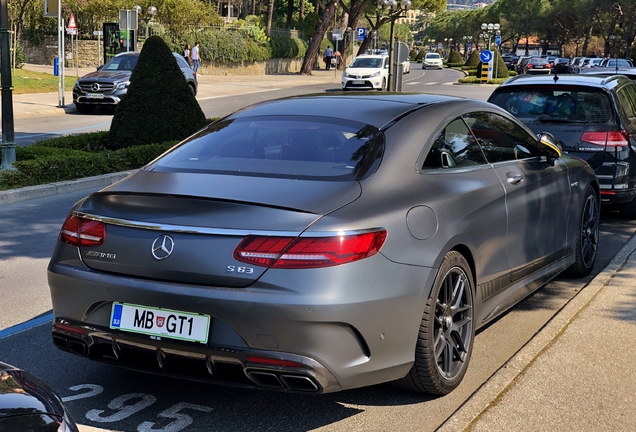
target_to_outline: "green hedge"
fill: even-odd
[[[13,166],[18,169],[14,171],[4,171],[0,173],[0,189],[9,189],[88,177],[140,168],[151,161],[176,144],[176,141],[132,147],[114,151],[103,150],[104,139],[108,137],[108,131],[71,136],[67,136],[40,141],[29,146],[16,148],[16,161]]]

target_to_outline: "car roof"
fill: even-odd
[[[486,102],[450,96],[413,93],[393,93],[379,94],[357,93],[348,94],[334,93],[296,96],[255,104],[230,115],[230,118],[241,118],[257,116],[297,116],[299,112],[307,116],[316,116],[329,117],[360,122],[380,128],[407,114],[412,111],[434,104],[442,104],[450,102],[463,102],[480,106],[492,106]]]
[[[568,85],[591,86],[601,88],[610,89],[614,88],[619,81],[630,79],[622,75],[610,74],[604,74],[600,75],[590,74],[568,74],[566,75],[520,75],[510,78],[496,89],[517,86],[540,85]]]

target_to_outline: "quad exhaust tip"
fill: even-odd
[[[319,390],[318,385],[310,378],[304,375],[286,374],[282,374],[278,375],[272,372],[256,371],[247,371],[249,378],[259,386],[274,389],[286,389],[305,392],[315,392]]]

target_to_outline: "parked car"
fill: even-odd
[[[460,384],[470,361],[475,332],[567,268],[572,276],[588,275],[596,260],[599,209],[598,182],[588,163],[564,153],[550,134],[536,135],[506,111],[483,101],[427,94],[354,95],[335,93],[279,99],[254,105],[216,121],[122,181],[78,201],[65,220],[47,271],[54,313],[53,340],[57,347],[95,360],[222,384],[306,393],[325,393],[394,381],[400,388],[446,395]]]
[[[532,57],[530,56],[521,56],[518,61],[515,67],[518,74],[523,74],[525,69],[526,64],[529,62]]]
[[[571,61],[569,65],[569,73],[576,74],[574,73],[579,73],[579,66],[580,62],[585,58],[583,57],[574,57]]]
[[[96,71],[83,76],[77,80],[73,88],[73,101],[79,113],[89,113],[99,106],[116,106],[127,92],[132,72],[138,61],[139,52],[128,52],[119,54],[111,59]],[[173,54],[193,94],[196,95],[198,88],[196,77],[186,60],[180,54],[174,53]]]
[[[343,91],[352,90],[384,90],[387,88],[389,69],[388,56],[384,55],[359,55],[344,69],[341,80],[341,86]]]
[[[507,54],[502,56],[502,61],[503,59],[504,63],[509,70],[515,70],[515,66],[519,60],[519,56],[514,55],[510,54]]]
[[[636,68],[632,67],[618,67],[620,68],[612,67],[596,67],[598,68],[586,69],[581,72],[585,75],[604,75],[608,76],[613,75],[622,75],[627,77],[636,83]]]
[[[604,58],[597,67],[620,68],[629,68],[633,67],[633,64],[631,60],[623,59]]]
[[[10,432],[80,432],[72,417],[65,407],[59,396],[46,384],[30,373],[0,361],[0,430]]]
[[[528,60],[525,64],[523,70],[523,74],[551,74],[551,65],[547,59],[537,57],[533,57]]]
[[[558,74],[561,73],[568,73],[569,69],[570,59],[566,58],[558,58],[554,60],[552,68],[553,72]]]
[[[600,182],[602,202],[609,204],[617,204],[622,212],[629,217],[636,217],[636,151],[636,126],[632,121],[636,116],[636,85],[628,77],[617,75],[600,75],[587,74],[572,76],[568,75],[560,76],[556,82],[552,77],[526,77],[510,80],[498,87],[490,97],[489,101],[507,110],[535,131],[548,131],[557,137],[565,151],[588,162],[596,172]]]
[[[579,70],[579,74],[584,69],[593,68],[598,67],[603,59],[601,58],[586,58],[580,63]]]
[[[426,53],[422,63],[422,68],[424,69],[433,68],[442,69],[443,65],[443,60],[439,53]]]

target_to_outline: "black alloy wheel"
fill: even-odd
[[[450,251],[445,257],[439,270],[430,296],[427,302],[422,319],[415,354],[415,363],[406,377],[395,382],[396,386],[403,389],[445,396],[459,386],[467,370],[472,351],[475,330],[473,297],[474,285],[471,270],[465,258],[457,251]]]
[[[589,185],[586,190],[582,211],[576,247],[574,264],[566,270],[566,275],[574,277],[584,277],[591,273],[596,259],[598,247],[599,233],[600,208],[596,191]]]

